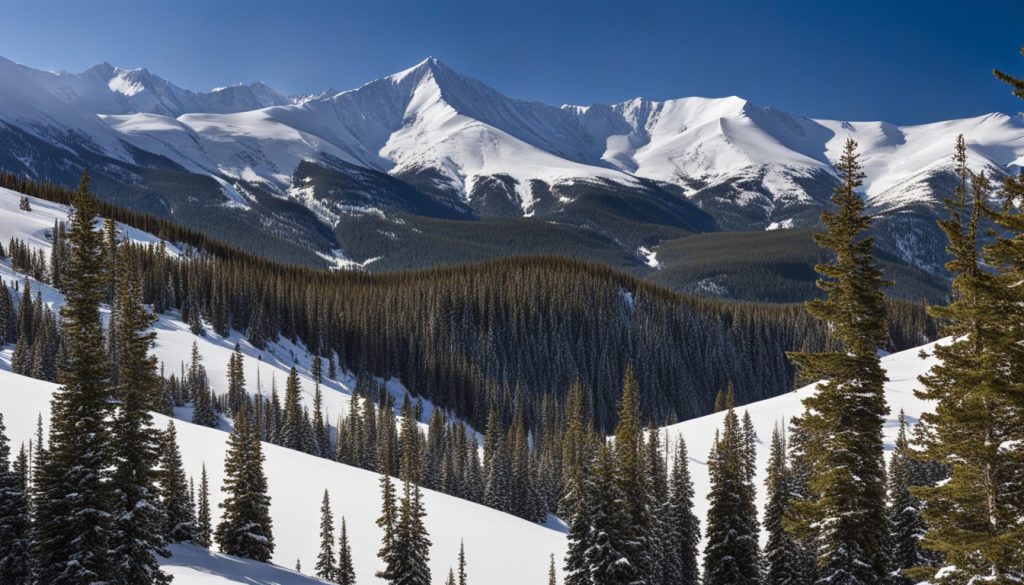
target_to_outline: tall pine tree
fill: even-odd
[[[81,585],[114,580],[109,560],[110,532],[109,491],[105,480],[109,468],[110,438],[106,419],[110,412],[109,367],[98,348],[104,347],[104,336],[99,306],[105,294],[102,258],[102,235],[93,229],[97,218],[96,202],[89,189],[88,175],[84,174],[73,200],[69,233],[70,256],[66,275],[68,283],[62,314],[70,348],[67,367],[60,374],[61,386],[53,397],[49,446],[36,478],[35,510],[39,582],[57,585]]]
[[[223,553],[264,562],[269,560],[274,550],[272,523],[269,512],[270,498],[267,494],[267,480],[263,470],[264,457],[259,437],[249,419],[247,407],[243,406],[228,440],[228,449],[225,459],[225,478],[222,489],[227,496],[220,505],[223,510],[222,519],[215,532],[215,539]]]
[[[882,389],[887,378],[877,353],[888,341],[883,277],[873,255],[873,238],[864,234],[872,226],[862,197],[856,190],[862,183],[863,174],[855,142],[848,139],[837,167],[843,179],[831,199],[835,209],[821,214],[825,231],[814,235],[816,243],[833,253],[832,262],[815,266],[821,277],[817,283],[827,296],[807,303],[808,313],[827,324],[837,350],[828,352],[790,354],[806,379],[824,379],[816,393],[804,400],[806,411],[800,420],[810,437],[807,446],[812,465],[811,485],[815,500],[793,504],[804,506],[806,514],[819,529],[819,582],[834,585],[845,584],[876,585],[887,581],[889,575],[886,544],[885,486],[882,427],[888,409]]]

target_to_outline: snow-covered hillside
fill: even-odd
[[[921,351],[930,354],[936,342],[882,357],[882,365],[889,379],[885,386],[885,396],[890,410],[883,428],[887,454],[893,448],[897,434],[899,413],[902,408],[910,425],[916,424],[921,414],[929,409],[929,403],[918,399],[913,392],[915,388],[920,388],[917,378],[937,362],[934,357],[920,358]],[[725,412],[720,412],[669,426],[661,430],[663,437],[673,442],[681,435],[687,443],[690,469],[696,489],[695,514],[703,521],[707,517],[708,503],[705,497],[710,483],[707,462],[716,431],[722,428]],[[745,411],[749,413],[757,433],[757,464],[758,508],[762,511],[765,495],[764,485],[772,431],[776,424],[788,425],[790,419],[803,413],[802,400],[814,392],[815,385],[809,385],[793,392],[737,408],[740,415]]]

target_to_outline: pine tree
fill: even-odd
[[[110,442],[106,419],[110,411],[108,380],[109,367],[97,349],[105,345],[99,308],[104,294],[100,234],[93,229],[96,218],[96,203],[89,190],[88,175],[84,175],[72,202],[71,228],[68,234],[71,250],[67,274],[69,284],[62,310],[64,326],[70,341],[68,366],[61,374],[61,387],[53,397],[49,447],[36,479],[35,511],[39,581],[48,584],[71,585],[113,580],[108,555],[110,536],[109,492],[105,482]]]
[[[228,383],[227,398],[229,413],[233,415],[238,412],[246,398],[244,367],[244,358],[241,352],[240,346],[236,343],[228,364]]]
[[[110,483],[113,497],[111,557],[116,583],[144,585],[170,583],[170,577],[160,570],[156,555],[168,556],[163,533],[164,520],[158,499],[158,473],[151,463],[159,458],[160,434],[153,426],[150,411],[156,408],[160,382],[157,376],[156,359],[150,352],[156,334],[148,329],[156,319],[142,304],[141,279],[126,253],[118,272],[113,328],[118,342],[117,360],[120,383],[115,389],[116,409],[111,428],[113,471]]]
[[[201,470],[200,489],[198,494],[196,510],[197,524],[196,544],[208,549],[212,546],[212,540],[213,536],[211,507],[209,497],[209,481],[204,461]]]
[[[994,213],[986,204],[990,187],[986,177],[968,170],[965,141],[959,137],[954,160],[959,180],[954,198],[948,199],[949,218],[939,223],[950,242],[947,249],[952,259],[945,265],[953,277],[953,301],[949,306],[932,308],[932,313],[946,322],[943,334],[953,337],[950,342],[936,344],[933,354],[940,360],[920,381],[924,387],[917,396],[937,402],[934,411],[922,414],[919,436],[927,458],[949,466],[950,478],[933,487],[920,487],[913,492],[924,501],[923,515],[929,527],[922,546],[945,556],[941,573],[923,570],[914,574],[938,583],[1006,582],[1024,579],[1024,528],[1020,522],[1020,511],[1024,505],[1024,431],[1020,422],[1024,416],[1024,401],[1020,397],[1021,363],[1020,272],[1015,273],[1012,249],[1024,240],[1020,231],[1013,232],[1014,202],[1010,197],[1003,211]],[[994,215],[1008,230],[985,249],[988,267],[983,266],[977,250],[978,224],[985,215]],[[1016,182],[1011,178],[1004,185],[1011,194]]]
[[[455,579],[454,570],[450,568],[448,575],[445,582],[445,585],[457,585]]]
[[[460,539],[460,546],[457,564],[458,570],[457,574],[458,578],[457,585],[468,585],[468,578],[466,570],[466,560],[464,542]]]
[[[605,443],[599,449],[593,472],[593,478],[587,498],[591,500],[589,521],[590,527],[589,546],[586,551],[583,572],[573,566],[565,583],[591,583],[595,585],[626,585],[642,579],[636,567],[631,565],[626,551],[630,548],[627,539],[632,536],[627,526],[631,521],[628,515],[625,497],[621,490],[622,483],[616,475],[615,457],[611,448]]]
[[[315,575],[321,579],[328,581],[334,580],[337,573],[334,554],[334,524],[328,492],[325,488],[321,507],[320,530],[320,547],[315,567]]]
[[[787,450],[784,430],[778,425],[773,429],[766,481],[767,499],[764,512],[764,527],[768,534],[768,538],[764,552],[765,570],[764,585],[794,585],[800,582],[800,567],[798,563],[797,546],[791,535],[786,531],[784,521],[790,502],[791,495],[790,474],[787,458]]]
[[[225,459],[225,477],[222,490],[227,496],[220,505],[223,510],[222,519],[215,532],[215,539],[223,553],[264,562],[269,560],[274,550],[272,523],[269,512],[270,499],[267,493],[267,481],[263,469],[264,458],[259,438],[249,420],[247,407],[243,406],[228,440],[228,449]]]
[[[189,500],[189,487],[176,437],[176,428],[172,419],[164,433],[160,454],[160,478],[159,491],[163,516],[163,535],[170,542],[193,542],[197,540],[197,532],[193,507]]]
[[[9,585],[28,585],[32,582],[34,563],[26,466],[27,458],[23,449],[13,468],[9,462],[10,448],[2,416],[0,414],[0,582]]]
[[[303,437],[305,424],[300,399],[301,388],[296,368],[292,366],[286,382],[284,405],[282,436],[281,445],[287,448],[298,450],[304,450],[304,442]]]
[[[670,492],[667,509],[668,536],[666,550],[667,568],[665,583],[684,585],[695,585],[699,584],[698,546],[700,539],[699,520],[693,512],[694,489],[688,467],[688,458],[685,443],[680,435],[677,441],[673,458],[674,462],[670,479]]]
[[[921,513],[922,504],[911,492],[914,462],[906,432],[907,424],[904,412],[901,409],[899,417],[899,429],[896,442],[889,462],[888,485],[889,505],[888,507],[892,569],[894,573],[893,581],[898,585],[909,585],[915,581],[901,572],[917,567],[929,565],[929,559],[923,554],[920,544],[926,532],[926,526]]]
[[[549,559],[548,581],[548,585],[557,585],[557,575],[555,565],[555,558],[553,553],[551,553]]]
[[[393,583],[399,578],[399,552],[397,548],[398,513],[395,489],[389,471],[385,469],[381,471],[380,485],[381,489],[381,514],[376,523],[383,531],[382,544],[377,556],[384,564],[384,568],[376,573],[377,578]],[[386,440],[382,445],[382,460],[387,461],[389,456],[388,451],[390,446]]]
[[[335,580],[340,585],[355,585],[356,581],[350,544],[348,536],[345,516],[342,517],[340,537],[338,543],[338,555]]]
[[[618,484],[618,491],[622,496],[625,516],[631,521],[619,524],[623,534],[616,537],[621,543],[623,559],[622,571],[632,571],[627,583],[648,583],[653,571],[652,544],[649,537],[652,529],[652,520],[649,508],[649,487],[643,463],[643,430],[641,417],[639,389],[631,368],[627,368],[624,383],[618,423],[615,432],[614,452],[616,480]]]
[[[831,200],[837,209],[821,214],[826,231],[815,234],[815,242],[835,255],[831,263],[815,266],[822,276],[817,283],[827,297],[806,303],[808,313],[826,323],[839,350],[829,352],[791,354],[805,379],[824,379],[815,394],[803,400],[807,412],[800,419],[811,439],[807,444],[813,467],[811,482],[816,500],[797,503],[820,529],[819,579],[821,583],[875,585],[888,580],[888,569],[885,524],[885,473],[883,455],[882,425],[888,410],[882,390],[886,377],[877,352],[888,342],[884,293],[885,282],[872,254],[873,238],[863,235],[871,227],[871,219],[865,212],[865,201],[856,191],[864,178],[854,142],[848,139],[837,167],[843,177]]]
[[[747,439],[734,410],[730,408],[727,412],[721,434],[717,433],[708,460],[708,466],[711,483],[708,499],[710,503],[706,532],[707,541],[704,557],[704,584],[709,585],[756,585],[760,583],[760,564],[754,486],[747,469],[748,455]]]

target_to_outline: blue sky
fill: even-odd
[[[143,66],[183,87],[199,89],[260,79],[287,93],[310,93],[331,87],[346,89],[411,66],[429,55],[512,96],[555,104],[615,102],[640,95],[651,98],[740,95],[756,102],[809,116],[914,123],[1000,111],[1013,114],[1024,109],[990,74],[994,66],[1024,74],[1024,59],[1016,53],[1024,41],[1024,1],[959,2],[903,0],[847,2],[789,0],[776,2],[684,1],[396,0],[271,2],[263,0],[92,1],[0,0],[0,12],[6,21],[0,39],[0,56],[38,68],[78,71],[103,60],[128,68]]]

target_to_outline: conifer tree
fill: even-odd
[[[287,448],[304,451],[304,427],[305,423],[300,400],[301,387],[296,368],[292,366],[286,381],[281,445]]]
[[[721,433],[717,432],[708,461],[711,485],[708,497],[710,503],[706,532],[707,542],[704,555],[704,584],[709,585],[758,585],[760,581],[760,561],[754,488],[752,480],[747,472],[748,452],[747,439],[733,408],[727,411]]]
[[[158,497],[158,472],[153,465],[160,453],[160,433],[153,427],[150,411],[156,408],[160,382],[157,377],[156,358],[150,353],[156,334],[149,328],[156,319],[142,304],[141,279],[128,255],[124,253],[118,272],[115,294],[114,337],[118,340],[116,358],[120,383],[115,389],[116,408],[111,427],[111,450],[114,468],[110,483],[112,494],[112,535],[110,552],[115,581],[119,583],[144,585],[170,583],[170,577],[160,569],[156,555],[168,556],[163,532],[164,520]]]
[[[239,344],[236,343],[228,364],[228,388],[227,392],[228,412],[232,415],[238,412],[246,397],[244,369],[244,359]]]
[[[643,462],[643,430],[640,406],[639,388],[631,367],[626,370],[618,424],[615,431],[614,451],[616,480],[618,484],[618,491],[623,499],[623,511],[629,522],[620,523],[619,528],[625,532],[618,538],[622,548],[618,550],[623,556],[623,571],[632,571],[628,583],[647,583],[653,572],[652,544],[650,538],[652,526],[648,495],[649,487]]]
[[[388,469],[382,469],[380,481],[381,491],[381,514],[376,523],[383,531],[382,544],[377,556],[384,563],[384,568],[376,572],[376,577],[390,583],[395,582],[399,577],[399,552],[396,545],[398,526],[398,512],[395,489]],[[388,452],[390,448],[389,442],[385,441],[382,445],[382,460],[387,461],[390,456]]]
[[[225,478],[222,489],[227,495],[220,505],[223,510],[222,519],[215,532],[215,539],[223,553],[264,562],[269,561],[274,549],[272,523],[269,512],[270,499],[267,493],[267,481],[263,471],[264,458],[260,441],[249,419],[247,407],[243,406],[228,440],[228,450],[225,460]]]
[[[862,197],[856,190],[862,183],[863,174],[854,141],[848,139],[837,167],[843,177],[831,200],[836,209],[822,214],[825,231],[815,234],[815,241],[833,254],[832,262],[815,266],[821,277],[817,283],[827,296],[806,303],[808,313],[827,324],[838,350],[828,352],[791,354],[805,379],[824,379],[815,394],[803,400],[806,411],[799,421],[809,433],[808,454],[812,463],[811,486],[817,498],[812,502],[796,502],[819,529],[819,582],[875,585],[887,581],[889,573],[887,559],[885,521],[885,473],[883,457],[882,425],[888,410],[882,390],[886,377],[877,352],[888,344],[883,275],[873,255],[873,237],[863,235],[872,226]]]
[[[336,582],[340,585],[355,585],[356,582],[351,549],[347,529],[345,517],[343,515],[341,523],[341,530],[338,543],[338,557],[336,571]]]
[[[325,488],[321,507],[320,530],[320,547],[315,567],[315,575],[321,579],[328,581],[334,580],[338,571],[335,565],[334,546],[334,524],[328,492]]]
[[[611,448],[606,444],[601,444],[593,471],[593,481],[587,497],[591,499],[589,520],[589,546],[585,552],[585,563],[581,571],[578,567],[567,568],[566,584],[587,583],[595,585],[627,585],[643,578],[635,566],[631,566],[626,550],[631,548],[626,540],[632,536],[626,526],[631,520],[628,515],[625,497],[621,490],[622,483],[616,475],[615,457]]]
[[[796,544],[791,535],[786,531],[784,521],[790,502],[791,495],[790,474],[787,458],[787,449],[784,431],[778,424],[773,431],[770,447],[770,454],[765,482],[767,497],[764,513],[764,526],[768,536],[764,554],[765,568],[764,585],[794,585],[800,582],[800,568],[798,561]]]
[[[555,554],[551,553],[549,559],[548,581],[548,585],[557,585],[557,574],[556,572],[554,555]]]
[[[61,373],[61,388],[53,395],[49,447],[36,479],[35,528],[40,583],[71,585],[113,580],[108,555],[110,536],[109,492],[104,479],[109,465],[109,432],[106,422],[109,411],[108,365],[97,350],[105,345],[99,308],[104,296],[101,235],[95,231],[96,203],[89,189],[88,174],[84,175],[72,202],[71,226],[68,235],[71,252],[67,274],[69,284],[62,313],[69,340],[69,363]]]
[[[2,414],[0,414],[0,583],[12,585],[28,585],[32,583],[34,563],[26,465],[27,457],[23,449],[14,466],[10,465],[10,446],[5,431]]]
[[[196,543],[201,546],[209,549],[212,545],[213,533],[211,507],[209,497],[209,481],[204,461],[201,471],[200,487],[196,506],[197,528]]]
[[[685,443],[681,435],[677,440],[674,453],[667,510],[668,535],[666,548],[667,568],[665,583],[684,585],[697,585],[699,581],[698,546],[700,539],[699,520],[693,512],[694,489],[688,467],[688,458]]]
[[[934,411],[923,414],[919,427],[925,457],[949,466],[951,477],[937,485],[913,490],[924,502],[923,515],[929,527],[922,546],[945,556],[942,573],[924,570],[914,573],[940,583],[1005,582],[1024,579],[1024,528],[1020,521],[1024,489],[1024,431],[1022,427],[1021,368],[1020,271],[1015,274],[1012,250],[1024,239],[1020,231],[1014,232],[1012,218],[1020,216],[1011,197],[1003,211],[993,213],[986,204],[990,187],[986,177],[969,171],[965,141],[959,137],[954,160],[959,180],[954,197],[948,200],[949,218],[939,223],[949,241],[950,262],[945,265],[953,277],[953,303],[931,310],[947,324],[942,334],[952,336],[951,342],[936,344],[933,353],[940,361],[919,379],[924,387],[917,396],[937,402]],[[1009,229],[986,249],[990,268],[983,266],[977,250],[978,226],[983,215],[993,215]],[[1017,180],[1006,180],[1007,191],[1012,193]]]
[[[468,585],[468,578],[466,568],[466,560],[464,542],[460,538],[460,547],[457,565],[458,569],[457,576],[458,578],[457,585]]]
[[[176,437],[176,428],[172,419],[164,433],[160,454],[159,492],[163,514],[163,535],[170,542],[194,542],[196,538],[196,525],[193,507],[189,500],[189,487]]]
[[[914,462],[906,432],[907,426],[905,413],[901,410],[899,416],[899,428],[896,442],[889,462],[888,485],[889,506],[888,506],[892,570],[894,583],[898,585],[909,585],[915,581],[902,572],[914,568],[928,565],[930,561],[921,550],[921,542],[927,529],[921,512],[922,503],[911,492],[914,479]]]

